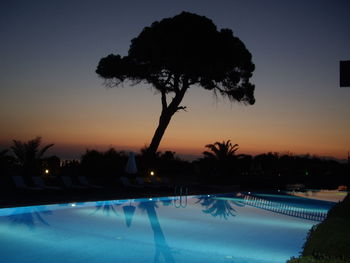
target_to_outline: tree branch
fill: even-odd
[[[180,92],[179,85],[179,76],[180,75],[176,74],[174,76],[174,83],[173,87],[176,94],[178,94]]]
[[[187,110],[187,106],[178,106],[176,112],[180,111],[178,110],[182,110],[186,112],[187,112],[186,108]]]
[[[161,89],[161,95],[162,109],[165,110],[166,110],[168,105],[167,104],[166,95],[166,91],[163,89]]]
[[[183,81],[182,84],[182,88],[175,92],[175,96],[172,100],[168,107],[169,110],[174,113],[178,111],[179,110],[184,110],[187,108],[183,106],[179,106],[188,88],[189,87],[187,82],[185,81]]]
[[[215,91],[218,90],[221,94],[226,93],[226,91],[218,85],[219,84],[215,82],[214,84],[215,86],[213,90]]]
[[[189,86],[195,84],[199,82],[195,80],[189,80],[188,86],[189,84]]]

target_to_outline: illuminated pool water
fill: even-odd
[[[138,262],[195,263],[217,262],[246,263],[283,263],[292,256],[298,256],[308,231],[313,225],[324,219],[327,211],[336,203],[332,202],[306,199],[301,197],[266,194],[235,193],[224,195],[176,197],[149,199],[121,200],[81,203],[0,209],[0,262],[48,262],[52,263],[107,262],[121,262],[134,263]]]

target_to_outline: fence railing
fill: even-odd
[[[305,208],[294,206],[290,204],[286,203],[276,202],[259,197],[247,194],[243,194],[243,199],[246,205],[248,205],[262,209],[277,213],[286,215],[305,219],[315,221],[322,221],[326,218],[328,211],[309,208]]]

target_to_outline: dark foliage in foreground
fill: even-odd
[[[344,200],[344,201],[334,206],[329,212],[326,220],[311,229],[308,235],[302,254],[301,258],[293,258],[287,262],[290,263],[343,263],[350,262],[350,219],[350,198],[348,195]]]
[[[287,262],[290,263],[349,263],[349,261],[339,258],[335,257],[323,256],[318,255],[320,256],[308,256],[297,258],[292,258]]]

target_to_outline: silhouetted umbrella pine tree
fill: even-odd
[[[246,104],[254,104],[254,85],[249,82],[255,67],[252,61],[252,56],[240,39],[234,36],[231,29],[222,29],[218,31],[214,23],[206,17],[183,11],[181,14],[155,22],[149,27],[145,27],[139,35],[131,41],[131,45],[127,56],[123,56],[111,54],[101,59],[95,73],[106,80],[106,86],[119,86],[123,82],[128,80],[135,84],[142,82],[152,85],[161,95],[162,109],[158,125],[148,149],[148,153],[155,154],[165,131],[173,115],[180,110],[185,110],[186,106],[180,105],[183,98],[189,88],[193,86],[201,87],[228,98],[232,101],[237,101]]]

